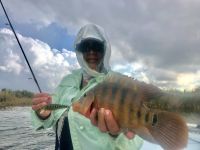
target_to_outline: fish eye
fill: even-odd
[[[87,95],[86,92],[83,96],[84,97],[88,96]]]

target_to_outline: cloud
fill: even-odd
[[[22,71],[23,68],[21,64],[20,63],[20,58],[17,54],[13,54],[13,52],[12,51],[8,49],[4,49],[5,51],[2,51],[0,54],[3,56],[6,52],[4,52],[7,51],[7,54],[8,54],[6,58],[7,59],[1,60],[0,72],[1,71],[3,71],[18,74]]]
[[[198,84],[200,80],[196,77],[200,67],[200,55],[199,51],[200,43],[200,20],[199,22],[200,14],[200,1],[196,0],[176,0],[172,1],[162,0],[148,1],[150,0],[120,1],[109,0],[99,1],[86,0],[68,1],[61,0],[57,1],[49,0],[48,2],[39,0],[31,1],[23,0],[17,1],[7,0],[4,3],[12,19],[19,24],[24,23],[34,24],[38,29],[47,27],[53,23],[59,24],[73,35],[75,35],[79,28],[86,23],[91,22],[101,25],[107,32],[114,52],[112,52],[111,63],[114,69],[117,66],[124,66],[124,69],[119,69],[124,71],[124,73],[134,75],[135,77],[142,78],[142,76],[152,82],[162,87],[176,87],[180,86],[178,77],[182,74],[193,74]],[[34,63],[42,63],[47,64],[39,57],[43,57],[41,51],[41,56],[37,57],[37,61]],[[137,66],[132,64],[139,64],[142,69],[136,70]]]
[[[1,40],[0,45],[1,50],[0,53],[1,58],[0,61],[0,71],[2,71],[12,73],[18,74],[22,71],[23,67],[21,64],[21,62],[20,58],[17,53],[12,51],[14,45],[12,40],[8,41],[6,40],[10,38],[8,37],[12,34],[10,30],[4,29],[3,28],[0,32],[5,34],[5,36],[0,36],[0,42]],[[10,45],[9,47],[7,46]],[[8,55],[5,55],[6,54]]]
[[[177,82],[179,86],[183,89],[187,89],[192,90],[196,88],[198,85],[199,87],[200,79],[200,72],[199,70],[196,74],[188,73],[183,74],[179,74],[177,77]]]
[[[62,52],[55,49],[53,51],[49,46],[49,45],[39,40],[28,37],[23,37],[22,35],[18,34],[19,39],[24,48],[25,52],[30,63],[33,69],[35,74],[42,89],[46,91],[52,91],[56,86],[59,82],[63,76],[68,74],[74,69],[79,67],[77,62],[76,57],[74,52],[63,49]],[[12,33],[9,29],[3,28],[5,29],[0,29],[0,54],[2,59],[0,59],[0,70],[1,74],[0,83],[4,83],[0,85],[0,88],[9,88],[13,89],[22,88],[26,88],[31,90],[35,90],[35,86],[33,80],[30,85],[30,81],[26,81],[32,77],[23,56],[22,55],[18,45]],[[5,85],[5,79],[7,81],[7,85]]]

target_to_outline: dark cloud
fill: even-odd
[[[149,69],[146,76],[153,77],[159,81],[164,81],[175,82],[177,73],[194,73],[199,71],[200,65],[200,19],[200,1],[194,0],[176,0],[172,1],[166,0],[156,0],[152,1],[146,0],[122,1],[108,0],[98,1],[86,0],[66,1],[62,0],[58,1],[48,0],[50,1],[33,0],[22,0],[16,1],[8,0],[4,2],[6,7],[13,20],[18,23],[34,23],[37,28],[43,28],[50,24],[55,23],[67,29],[73,35],[75,35],[78,29],[83,25],[89,22],[98,24],[105,28],[107,32],[114,50],[116,51],[112,56],[112,64],[116,64],[121,61],[124,64],[128,63],[139,62],[143,64],[145,68]]]

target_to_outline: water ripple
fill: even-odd
[[[51,130],[38,131],[38,132],[34,131],[31,125],[30,116],[30,107],[15,107],[15,108],[3,110],[0,110],[0,117],[1,115],[0,124],[0,150],[31,150],[50,149],[54,149],[55,137],[53,131]]]

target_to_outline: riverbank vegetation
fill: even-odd
[[[0,108],[2,108],[14,106],[30,106],[31,104],[31,100],[34,94],[35,93],[33,93],[29,91],[23,90],[19,90],[13,91],[9,89],[4,89],[6,88],[2,89],[1,88],[0,95]]]

